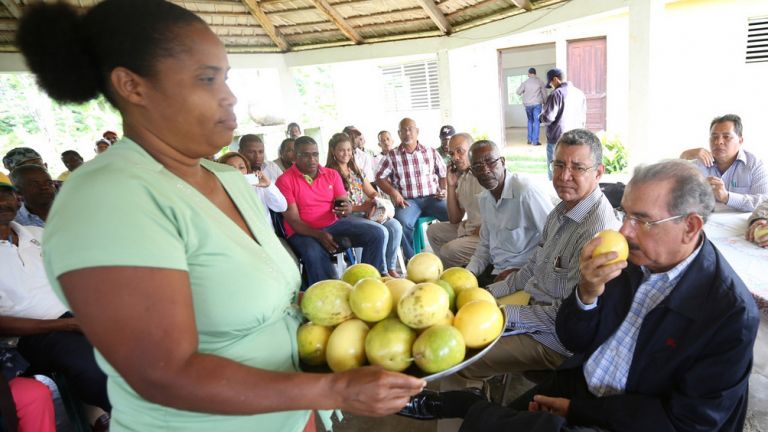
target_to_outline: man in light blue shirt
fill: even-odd
[[[553,208],[552,202],[546,191],[538,184],[526,177],[507,172],[504,158],[500,156],[497,145],[491,141],[483,140],[473,144],[470,149],[470,169],[480,184],[486,189],[477,195],[482,223],[480,231],[480,241],[467,267],[472,272],[477,276],[480,287],[505,279],[507,275],[523,266],[534,251],[541,238],[547,216]]]
[[[768,197],[768,167],[752,153],[743,149],[743,128],[740,116],[733,114],[727,114],[712,120],[710,127],[710,151],[700,148],[685,150],[680,157],[684,159],[693,159],[693,162],[707,179],[711,186],[717,202],[735,210],[745,212],[752,212],[760,202]]]
[[[20,208],[15,219],[18,224],[25,226],[34,226],[43,228],[56,194],[56,189],[54,183],[46,169],[38,165],[32,164],[19,166],[11,172],[10,178],[24,201]]]

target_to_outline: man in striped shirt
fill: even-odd
[[[713,119],[710,125],[710,150],[699,148],[685,150],[680,157],[684,159],[692,159],[702,175],[706,176],[715,196],[717,202],[735,210],[745,212],[752,212],[761,201],[768,198],[768,167],[758,158],[754,154],[743,149],[743,128],[740,116],[733,114],[728,114]]]
[[[446,166],[436,149],[422,145],[418,140],[419,130],[415,121],[405,117],[399,124],[398,134],[402,144],[387,153],[378,167],[376,175],[376,182],[383,192],[390,196],[396,208],[395,217],[403,227],[402,245],[405,257],[409,259],[414,255],[413,242],[413,234],[418,217],[431,216],[441,221],[448,220],[446,197]]]
[[[474,381],[509,372],[555,368],[570,355],[555,335],[555,317],[561,302],[569,296],[579,279],[579,251],[598,232],[605,229],[618,229],[620,224],[611,205],[600,189],[599,182],[604,171],[601,143],[596,135],[585,129],[575,129],[564,133],[556,145],[552,168],[554,174],[553,185],[561,201],[547,217],[540,242],[528,260],[519,271],[511,273],[505,280],[488,285],[488,289],[497,299],[523,290],[531,296],[529,305],[506,305],[507,331],[511,335],[503,337],[488,354],[462,372],[463,376]]]

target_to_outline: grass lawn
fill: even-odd
[[[517,173],[536,174],[546,174],[546,154],[537,155],[514,153],[508,153],[504,155],[506,162],[506,166],[507,170]]]

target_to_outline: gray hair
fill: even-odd
[[[596,167],[602,164],[602,145],[599,138],[592,132],[586,129],[574,129],[564,133],[558,141],[555,147],[555,151],[559,145],[566,145],[570,146],[583,145],[589,146],[593,164]]]
[[[23,181],[26,174],[33,172],[42,172],[50,176],[46,168],[39,165],[33,164],[23,165],[17,166],[14,170],[10,172],[9,177],[12,183],[18,188],[23,187]]]
[[[488,140],[480,140],[475,142],[470,146],[469,151],[469,157],[471,161],[472,155],[477,149],[485,147],[490,147],[492,153],[498,154],[499,150],[497,144],[492,141]],[[456,135],[461,135],[460,133]]]
[[[677,159],[673,160],[666,160],[650,165],[639,166],[635,169],[627,187],[629,189],[632,185],[671,180],[674,182],[671,191],[671,195],[667,204],[667,209],[670,215],[685,215],[696,212],[705,222],[710,214],[715,210],[715,200],[712,188],[701,173],[692,163]]]
[[[466,139],[470,146],[474,143],[474,139],[473,138],[470,134],[465,132],[460,132],[462,133],[457,133],[452,136],[451,139],[454,137],[461,137],[465,139]]]

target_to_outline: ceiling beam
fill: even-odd
[[[0,0],[3,5],[7,8],[9,12],[13,17],[17,19],[21,17],[21,10],[14,0]]]
[[[450,24],[445,16],[433,0],[416,0],[419,4],[426,12],[430,18],[444,35],[448,35],[452,33],[452,28]]]
[[[251,14],[257,21],[277,47],[282,51],[289,51],[291,48],[286,40],[277,28],[273,25],[256,0],[241,0]]]
[[[519,8],[523,9],[530,12],[533,8],[533,6],[530,0],[509,0],[510,2],[511,3]]]
[[[360,44],[364,43],[364,40],[358,32],[350,25],[346,21],[326,0],[310,0],[320,12],[327,16],[330,21],[334,23],[345,36],[356,44]]]

